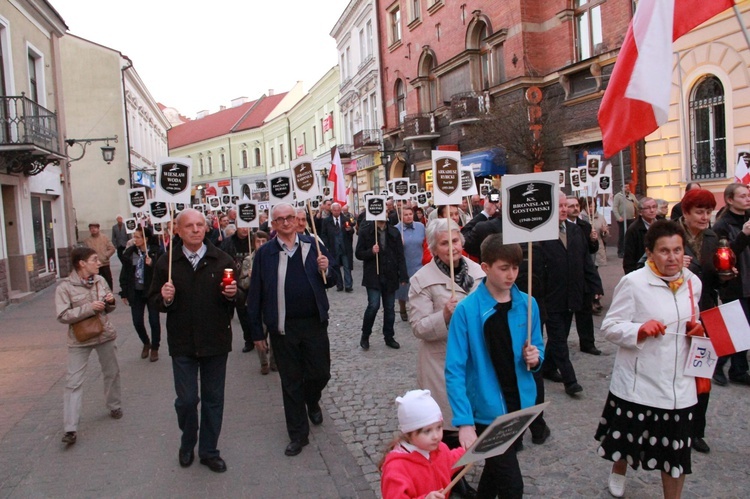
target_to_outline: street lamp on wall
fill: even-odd
[[[65,142],[67,146],[66,153],[69,159],[69,163],[77,161],[83,158],[86,153],[86,147],[94,142],[106,142],[106,145],[101,147],[102,157],[105,162],[109,165],[114,159],[116,147],[110,145],[110,141],[118,144],[118,136],[116,135],[113,137],[78,139],[66,139]],[[81,147],[81,151],[80,155],[74,157],[68,154],[68,148],[72,147],[77,144]]]

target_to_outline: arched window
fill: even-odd
[[[403,123],[406,112],[405,92],[404,85],[401,79],[398,79],[395,86],[395,94],[397,117],[397,122],[400,126]]]
[[[433,73],[434,68],[438,65],[432,52],[425,50],[420,60],[418,71],[418,75],[420,79],[426,79],[426,83],[420,87],[421,96],[420,100],[420,104],[424,112],[434,111],[437,107],[437,79]]]
[[[690,116],[691,178],[695,180],[722,178],[726,178],[726,130],[724,88],[717,76],[706,76],[695,85],[689,103]]]
[[[255,148],[254,151],[255,161],[254,166],[256,166],[256,167],[261,165],[261,152],[260,148]]]
[[[244,169],[248,168],[248,159],[247,150],[245,149],[243,149],[241,153],[242,159],[242,168]]]

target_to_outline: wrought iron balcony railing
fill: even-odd
[[[406,115],[403,121],[404,139],[431,139],[439,137],[436,127],[434,115],[433,113],[422,113],[418,114]]]
[[[475,121],[489,112],[489,107],[483,95],[472,92],[454,94],[451,98],[451,123]]]
[[[368,147],[372,147],[379,148],[381,144],[381,137],[380,130],[374,129],[364,129],[354,134],[353,139],[353,145],[355,151]]]
[[[50,111],[28,98],[23,96],[0,96],[0,146],[21,145],[36,146],[52,153],[61,153],[58,133],[58,119],[56,113]]]

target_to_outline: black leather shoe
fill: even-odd
[[[398,349],[400,348],[400,344],[394,339],[390,338],[385,340],[385,344],[389,347],[394,349]]]
[[[247,353],[253,350],[254,350],[254,343],[246,343],[242,350],[243,353]]]
[[[184,468],[189,467],[193,463],[194,459],[194,449],[184,450],[180,448],[178,458],[179,456],[179,462],[180,466]]]
[[[320,407],[317,403],[313,406],[308,408],[308,415],[311,422],[316,426],[322,424],[323,420],[323,415]]]
[[[710,453],[710,448],[703,438],[698,437],[693,439],[692,444],[692,449],[698,452],[703,453]]]
[[[222,473],[226,471],[227,467],[225,461],[220,457],[216,456],[217,457],[205,458],[201,458],[200,461],[201,464],[206,466],[212,471],[218,473]]]
[[[600,350],[594,346],[590,347],[584,348],[581,348],[581,352],[597,356],[601,355],[601,350]]]
[[[369,350],[370,347],[369,342],[369,338],[363,335],[360,340],[360,347],[364,350]]]
[[[750,385],[750,374],[746,373],[743,373],[743,374],[737,377],[731,377],[731,375],[729,379],[732,383],[736,384],[739,384]]]
[[[720,386],[725,386],[728,384],[728,380],[725,374],[720,370],[715,370],[714,374],[712,378],[715,383]]]
[[[287,446],[285,450],[285,455],[290,456],[294,456],[298,455],[301,451],[303,447],[309,444],[309,438],[305,438],[301,440],[294,440],[290,442]]]
[[[550,429],[546,424],[541,435],[537,436],[532,435],[532,443],[538,445],[544,444],[551,434],[551,430]]]
[[[337,292],[341,292],[345,289],[342,287],[337,287]]]
[[[570,384],[565,386],[565,393],[572,397],[577,394],[582,392],[583,390],[582,386],[576,382],[574,382]]]
[[[544,371],[542,374],[543,378],[557,383],[562,383],[563,381],[561,374],[556,370],[552,370],[554,371]]]
[[[353,288],[347,288],[346,287],[345,292],[349,293],[353,292]]]

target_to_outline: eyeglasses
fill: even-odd
[[[294,215],[290,215],[286,217],[278,217],[273,220],[274,223],[279,224],[283,224],[287,223],[290,224],[295,222],[296,220],[296,216]]]

